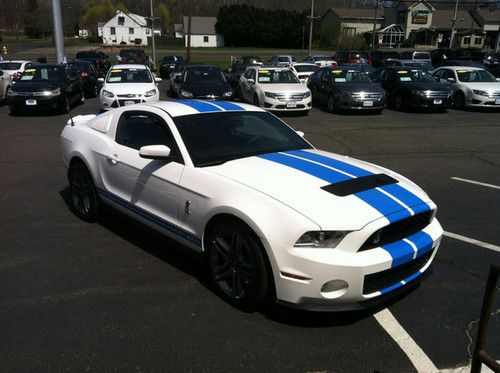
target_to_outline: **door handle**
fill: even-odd
[[[119,160],[116,154],[112,155],[114,156],[108,156],[107,158],[112,165],[116,165],[119,161]]]

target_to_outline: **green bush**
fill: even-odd
[[[405,39],[401,44],[401,48],[413,48],[415,44],[413,39]]]
[[[88,39],[87,39],[89,43],[101,43],[102,45],[102,38],[96,35],[89,35]]]

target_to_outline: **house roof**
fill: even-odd
[[[145,17],[132,13],[126,13],[120,10],[118,10],[115,15],[102,26],[102,27],[106,26],[114,19],[119,15],[127,16],[129,18],[140,27],[147,27],[147,23]]]
[[[342,19],[369,19],[373,20],[374,16],[374,9],[370,8],[332,8],[328,9]],[[377,15],[377,19],[381,20],[385,18],[384,17],[383,12],[379,11]]]
[[[432,14],[432,22],[431,27],[438,29],[451,29],[452,25],[452,19],[454,15],[454,10],[446,10],[436,9]],[[457,20],[454,27],[458,30],[463,29],[470,29],[472,24],[472,28],[480,28],[476,21],[474,20],[469,12],[464,10],[459,10],[457,13]]]
[[[405,7],[408,9],[413,7],[421,3],[425,5],[429,8],[434,11],[435,9],[430,3],[424,0],[419,0],[421,1],[417,1]]]
[[[481,8],[476,11],[476,13],[479,17],[479,22],[483,24],[487,23],[488,24],[500,24],[500,9]]]
[[[217,17],[197,17],[191,16],[191,34],[206,35],[216,35],[215,28],[215,24],[217,21]],[[183,24],[185,35],[188,31],[188,17],[184,15],[183,20]]]

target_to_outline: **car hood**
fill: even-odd
[[[116,83],[114,84],[106,84],[102,87],[106,90],[114,93],[118,95],[121,94],[142,94],[157,87],[154,83]]]
[[[390,223],[420,212],[427,211],[435,206],[421,189],[407,179],[389,170],[355,159],[318,150],[309,149],[304,151],[294,151],[261,155],[230,161],[223,164],[206,168],[214,173],[242,184],[260,192],[284,204],[318,224],[322,229],[359,230],[372,221],[385,217]],[[341,196],[321,188],[345,180],[355,180],[355,188],[359,188],[367,179],[360,176],[368,176],[375,174],[384,174],[396,179],[397,183]],[[401,200],[399,204],[395,198]]]
[[[475,82],[477,83],[471,82],[459,82],[459,84],[463,85],[472,89],[481,90],[487,90],[485,91],[491,90],[500,91],[500,82]]]
[[[38,92],[45,91],[54,90],[61,86],[61,82],[36,82],[22,81],[18,81],[12,85],[10,89],[15,92]]]
[[[307,90],[302,83],[298,82],[300,83],[281,84],[277,83],[278,84],[259,84],[259,88],[266,92],[279,93],[288,93],[286,92],[295,93],[303,93]]]
[[[206,96],[210,95],[221,96],[225,93],[230,91],[232,92],[231,86],[227,83],[221,82],[182,82],[180,88],[190,92],[196,97],[201,96]]]
[[[338,86],[340,91],[353,92],[357,92],[382,93],[385,91],[378,84],[374,83],[341,83],[343,84],[339,84],[335,85]]]
[[[400,84],[405,87],[410,89],[421,90],[445,91],[446,91],[450,90],[443,84],[438,82],[401,82]]]

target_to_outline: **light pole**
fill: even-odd
[[[372,48],[370,49],[374,50],[375,48],[375,32],[377,23],[378,7],[379,9],[380,0],[377,0],[377,2],[375,8],[375,12],[373,25],[372,36]]]
[[[452,19],[452,27],[451,31],[449,47],[450,49],[453,47],[453,43],[455,30],[455,24],[457,20],[458,2],[460,0],[456,0],[455,5],[454,11],[454,15]]]
[[[154,23],[155,17],[154,19],[153,4],[153,0],[150,0],[150,6],[151,18],[150,16],[151,21],[152,43],[153,63],[153,71],[157,70],[156,69],[156,59],[155,40],[155,30]]]
[[[52,0],[52,10],[54,29],[54,38],[56,50],[56,54],[57,62],[61,63],[65,62],[66,56],[65,58],[64,43],[61,12],[60,0]]]
[[[309,56],[311,55],[312,51],[312,45],[313,27],[313,22],[315,18],[319,18],[318,17],[314,17],[314,0],[310,0],[312,1],[311,6],[311,15],[307,17],[310,21],[309,40]]]

